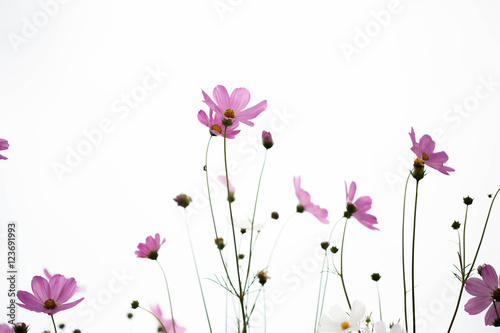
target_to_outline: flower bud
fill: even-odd
[[[139,307],[139,303],[138,301],[134,301],[131,303],[131,307],[134,309],[138,308]]]
[[[271,278],[267,275],[267,271],[263,270],[262,270],[257,273],[257,278],[259,279],[259,283],[263,286],[267,281],[267,280]]]
[[[66,324],[63,323],[59,324],[59,328],[64,329],[65,325]]]
[[[380,280],[381,276],[379,273],[374,273],[371,275],[371,279],[376,282],[378,282]]]
[[[262,141],[263,145],[266,149],[270,149],[274,144],[271,133],[266,131],[263,131],[262,134]]]
[[[296,211],[299,213],[303,213],[305,209],[300,203],[299,205],[297,205]]]
[[[455,230],[459,229],[461,225],[458,221],[454,221],[451,226],[454,230]]]
[[[275,219],[275,220],[279,219],[279,215],[278,212],[275,211],[271,213],[271,218]]]
[[[463,201],[466,206],[467,204],[467,206],[472,204],[474,199],[469,196],[468,196],[464,198],[463,197]]]
[[[225,246],[224,239],[221,237],[217,238],[214,241],[218,249],[220,250],[224,249]]]
[[[13,326],[13,329],[15,333],[27,333],[29,329],[29,326],[24,323],[20,322],[22,323],[18,323]]]
[[[423,161],[419,158],[416,158],[414,161],[413,169],[411,173],[413,177],[417,180],[417,182],[422,179],[425,175],[424,165]]]
[[[173,200],[177,202],[178,206],[185,208],[189,205],[192,200],[188,195],[184,194],[179,194],[181,195],[176,196]]]
[[[321,247],[324,251],[325,250],[329,247],[330,243],[326,241],[325,242],[321,242]]]
[[[239,261],[240,260],[244,259],[245,255],[243,254],[239,254],[238,257]]]
[[[132,313],[128,313],[127,316],[127,318],[131,319],[133,316],[133,314]]]
[[[334,254],[336,254],[337,253],[339,249],[337,247],[333,246],[330,248],[330,251]]]
[[[81,333],[81,330],[77,329],[76,329],[72,332],[75,333]]]
[[[482,276],[482,271],[486,266],[486,264],[481,264],[483,265],[479,265],[477,269],[479,275]]]

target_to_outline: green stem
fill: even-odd
[[[146,309],[140,306],[139,307],[139,308],[153,315],[158,321],[162,327],[163,328],[163,332],[165,332],[166,333],[167,331],[163,323],[153,312]],[[175,330],[175,323],[172,319],[173,328],[174,326],[174,332]]]
[[[208,170],[208,154],[211,141],[211,140],[213,136],[210,136],[210,138],[208,142],[205,157],[205,167],[206,183],[209,202],[212,220],[216,239],[219,238],[218,236],[216,224],[215,220],[213,207],[212,203],[211,194],[209,183]],[[222,254],[222,251],[223,250],[219,249],[219,253],[221,261],[229,283],[236,295],[237,291],[233,284],[228,271],[227,266]]]
[[[415,202],[414,213],[413,235],[412,246],[412,278],[411,276],[412,282],[412,306],[413,324],[413,333],[416,333],[416,319],[415,296],[415,250],[416,228],[416,220],[417,210],[418,188],[419,182],[417,179],[416,184]]]
[[[264,286],[262,286],[263,290],[263,294],[264,306],[263,304],[264,310],[264,333],[268,332],[267,331],[267,327],[266,310],[266,305],[265,290]],[[498,312],[497,315],[498,317]]]
[[[323,273],[325,265],[325,263],[327,260],[327,249],[325,249],[325,252],[323,260],[322,267],[320,274],[320,282],[318,294],[318,298],[316,310],[314,327],[313,332],[314,333],[317,331],[318,317],[320,303],[322,291],[323,288],[322,287]]]
[[[251,262],[253,250],[252,247],[253,238],[254,224],[257,205],[258,199],[261,183],[263,173],[266,162],[268,149],[266,149],[266,151],[265,156],[260,175],[258,185],[255,201],[253,215],[251,223],[251,233],[250,237],[249,254],[248,264],[246,277],[245,279],[245,283],[244,290],[246,290],[250,271],[251,267]]]
[[[185,222],[190,246],[197,277],[198,282],[202,298],[206,316],[209,327],[210,332],[212,332],[212,330],[209,316],[207,308],[203,290],[199,274],[199,272],[196,259],[195,254],[193,247],[190,230],[187,217],[186,211],[184,208]]]
[[[380,316],[380,321],[383,321],[382,316],[382,312],[381,299],[379,289],[378,282],[376,282],[377,291],[378,297],[379,306]]]
[[[168,297],[169,301],[171,317],[172,318],[173,326],[174,333],[176,333],[174,316],[173,311],[172,303],[171,301],[171,297],[169,289],[169,287],[166,275],[161,265],[158,260],[155,260],[162,271],[166,286],[167,290]],[[166,330],[165,331],[166,333]]]
[[[245,310],[244,301],[244,295],[242,287],[240,271],[239,266],[239,262],[234,224],[231,201],[228,199],[230,217],[233,237],[235,256],[236,266],[238,278],[239,290],[238,299],[239,297],[241,308],[242,313],[243,329],[243,333],[247,332],[247,326]],[[227,139],[226,136],[227,130],[227,126],[225,126],[224,135],[224,160],[227,192],[228,198],[230,197],[229,184],[227,162],[227,152],[226,143]]]
[[[466,229],[468,210],[469,205],[466,205],[466,210],[464,222],[463,237],[463,253],[462,257],[463,261],[463,267],[467,266],[466,265]]]
[[[405,241],[405,209],[407,189],[408,183],[411,173],[409,173],[409,174],[406,181],[404,195],[403,209],[402,228],[402,273],[403,277],[404,299],[404,308],[405,322],[405,326],[406,332],[408,332],[408,328],[407,307],[407,290],[406,286],[405,267],[405,245],[404,247]]]
[[[493,198],[489,208],[486,220],[484,226],[480,241],[477,248],[473,261],[471,265],[467,274],[465,274],[465,278],[462,279],[462,283],[459,294],[455,311],[450,324],[448,331],[450,333],[457,313],[463,292],[465,284],[474,268],[475,263],[484,237],[489,219],[494,202],[500,190],[499,188]],[[464,243],[465,241],[465,225],[464,227]],[[463,257],[465,258],[465,253],[463,253]],[[465,271],[465,263],[463,268]]]
[[[57,333],[57,330],[56,325],[52,314],[51,317],[53,324],[55,332],[56,333]]]
[[[345,222],[343,234],[342,239],[341,251],[340,268],[340,276],[343,288],[348,305],[350,310],[351,310],[351,306],[348,295],[345,285],[343,270],[343,258],[344,242],[348,218],[346,218],[346,222]]]

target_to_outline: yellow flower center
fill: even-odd
[[[417,168],[423,168],[424,166],[423,160],[419,158],[416,158],[414,161],[414,167]]]
[[[44,308],[48,309],[52,309],[56,308],[57,305],[56,304],[54,300],[50,298],[48,299],[44,302]]]
[[[211,126],[211,130],[213,130],[221,134],[222,132],[221,127],[216,124],[215,124]]]
[[[341,322],[341,327],[342,329],[346,329],[350,327],[350,324],[347,322],[343,322],[342,324]]]
[[[234,110],[230,109],[226,109],[224,113],[224,116],[227,118],[234,118],[235,116]]]
[[[422,156],[423,160],[427,161],[428,159],[429,161],[429,156],[424,152],[422,152]]]

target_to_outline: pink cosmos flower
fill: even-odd
[[[465,304],[465,311],[471,315],[475,315],[483,312],[486,308],[490,307],[485,316],[485,325],[490,326],[496,326],[500,325],[500,318],[497,317],[493,301],[496,301],[496,309],[500,314],[500,298],[499,279],[500,279],[495,270],[491,265],[486,265],[481,271],[481,275],[482,279],[478,278],[469,278],[466,282],[465,290],[474,297]]]
[[[78,285],[73,277],[68,279],[62,275],[56,274],[48,281],[44,278],[40,276],[35,276],[32,280],[31,286],[32,288],[33,294],[20,290],[16,293],[18,298],[22,303],[15,303],[20,306],[31,311],[41,312],[52,315],[60,311],[68,309],[73,307],[80,303],[84,298],[78,300],[70,303],[66,303],[74,294]]]
[[[198,113],[198,119],[201,123],[209,128],[211,135],[216,136],[220,136],[224,137],[224,126],[219,115],[217,114],[214,115],[211,108],[209,112],[209,118],[205,112],[206,111],[200,110]],[[226,138],[230,139],[234,139],[236,135],[241,131],[236,129],[239,124],[236,120],[232,125],[227,128],[226,134]]]
[[[447,175],[451,172],[456,171],[452,168],[443,165],[448,161],[448,155],[443,151],[434,153],[435,143],[429,135],[424,135],[421,137],[419,142],[416,141],[414,129],[412,128],[409,134],[412,141],[413,145],[411,149],[423,162],[425,164]]]
[[[252,107],[245,109],[249,102],[250,98],[250,92],[245,88],[238,88],[234,89],[230,96],[224,86],[218,85],[213,92],[215,103],[203,90],[202,92],[205,99],[204,102],[222,118],[228,119],[241,122],[250,126],[255,125],[250,121],[267,109],[267,101],[265,100]]]
[[[229,181],[229,193],[228,201],[232,202],[235,201],[235,195],[234,197],[235,189]],[[228,187],[227,183],[226,182],[226,176],[224,175],[219,175],[217,178],[220,183],[225,187]]]
[[[160,238],[160,236],[157,232],[154,239],[152,236],[148,236],[145,243],[141,243],[137,246],[138,250],[134,252],[136,254],[138,258],[148,258],[154,260],[156,260],[158,256],[158,252],[162,244],[165,243],[165,237],[161,243]]]
[[[0,139],[0,150],[5,150],[9,148],[9,144],[7,140],[3,139]],[[7,157],[4,156],[0,154],[0,160],[7,160]]]
[[[356,182],[351,182],[349,190],[348,190],[346,181],[345,183],[346,197],[346,214],[348,218],[352,216],[356,218],[359,222],[368,228],[372,230],[379,230],[373,225],[378,223],[376,217],[372,215],[366,212],[371,208],[372,203],[372,199],[368,196],[363,196],[359,198],[354,202],[353,202],[356,191]]]
[[[313,204],[310,199],[310,194],[306,191],[301,188],[301,180],[300,176],[298,177],[294,177],[294,183],[295,191],[296,195],[299,200],[299,204],[296,211],[301,212],[305,210],[309,212],[315,216],[319,221],[325,224],[329,224],[329,221],[327,220],[328,212],[327,210],[322,208],[317,205]]]
[[[14,333],[14,331],[11,325],[5,324],[0,324],[0,333]]]
[[[46,269],[43,270],[43,271],[46,278],[49,280],[53,277],[53,275],[49,273],[50,272]],[[75,290],[75,292],[79,292],[84,290],[84,287],[80,286],[77,286]]]
[[[173,328],[174,323],[173,320],[163,318],[163,315],[161,309],[159,305],[157,305],[151,307],[151,311],[155,314],[154,315],[158,317],[165,327],[167,331],[167,333],[173,333],[174,331],[174,326]],[[176,324],[175,325],[175,329],[176,333],[184,333],[186,329]],[[163,332],[163,328],[159,324],[158,331],[159,332]]]

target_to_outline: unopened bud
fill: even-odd
[[[188,195],[184,194],[180,194],[174,198],[174,201],[176,201],[178,205],[184,208],[185,208],[189,205],[192,200]]]
[[[380,280],[381,276],[379,273],[373,273],[371,276],[372,280],[376,282]]]
[[[461,225],[458,221],[454,221],[451,226],[454,230],[455,230],[459,229]]]
[[[321,242],[321,244],[320,244],[322,249],[325,250],[329,247],[330,243],[329,245],[329,242],[325,241],[326,242]]]
[[[138,301],[134,301],[131,303],[131,307],[134,309],[138,308],[139,307],[139,303]]]
[[[274,211],[273,213],[272,211],[271,218],[272,218],[276,220],[279,219],[279,215],[278,212]]]
[[[218,249],[220,250],[224,249],[225,246],[224,239],[221,237],[217,238],[214,241]]]
[[[263,145],[266,149],[270,149],[274,144],[271,133],[266,131],[263,131],[262,134],[262,141]]]
[[[417,182],[422,179],[425,175],[424,165],[423,160],[419,159],[421,158],[417,158],[414,160],[413,169],[411,173],[413,177],[417,180]]]
[[[270,277],[267,275],[267,271],[263,270],[262,270],[257,273],[257,278],[259,279],[259,283],[262,285],[264,285]]]
[[[330,249],[333,254],[336,254],[337,253],[339,249],[337,247],[333,246],[330,248]]]
[[[466,206],[467,204],[467,206],[472,204],[474,199],[469,196],[468,196],[464,198],[463,197],[463,201]]]

